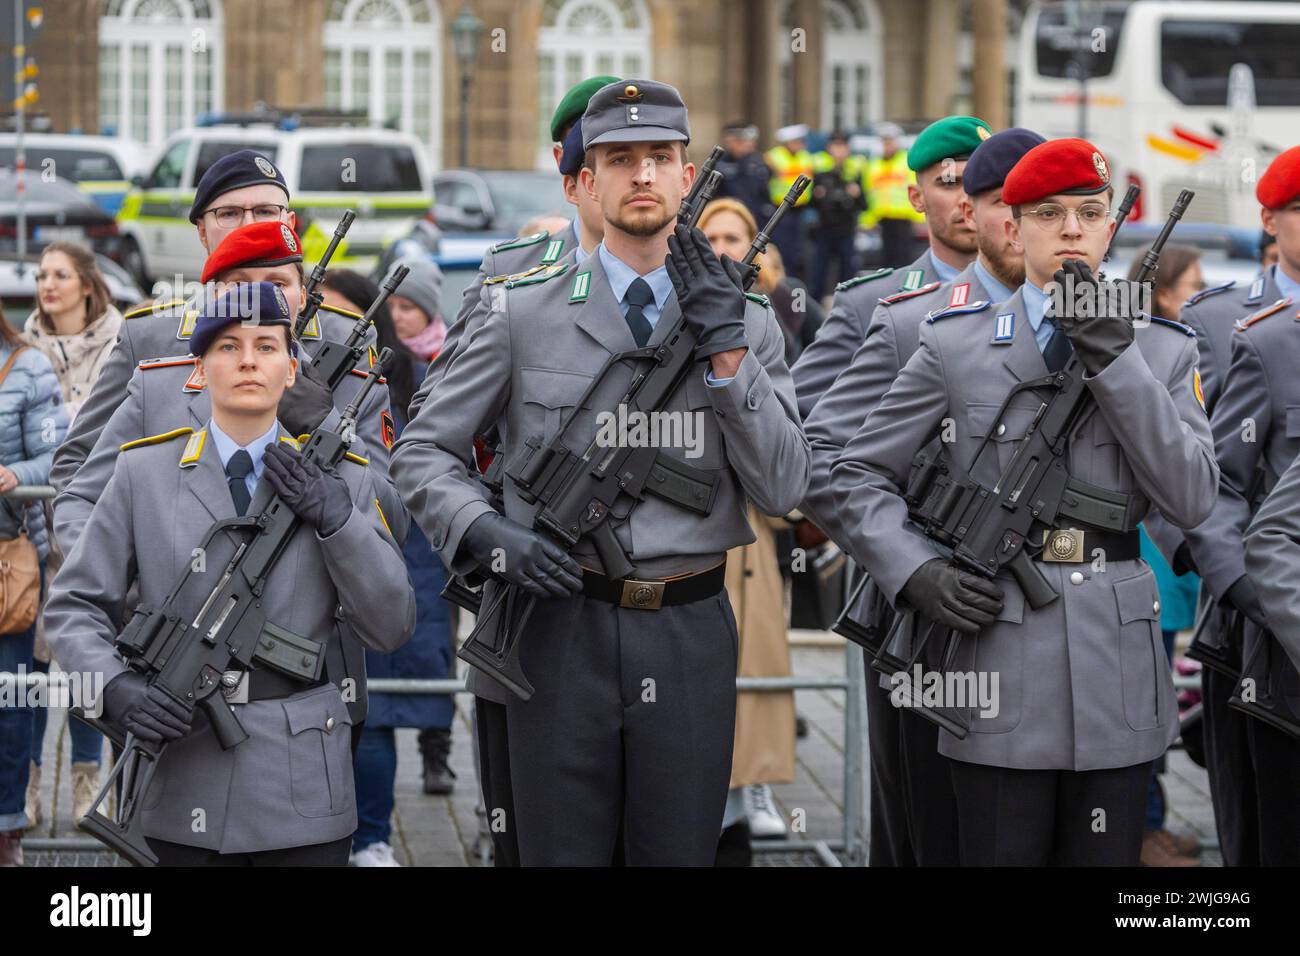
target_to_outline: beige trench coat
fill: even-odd
[[[792,674],[784,596],[784,583],[778,568],[774,530],[787,527],[783,519],[764,516],[751,505],[747,516],[757,538],[754,543],[727,552],[726,585],[739,630],[739,654],[738,671],[741,676],[788,676]],[[735,737],[730,788],[759,783],[781,783],[793,781],[795,762],[795,712],[793,692],[751,692],[738,695]]]

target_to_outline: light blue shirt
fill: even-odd
[[[1273,279],[1281,295],[1290,298],[1293,302],[1300,301],[1300,283],[1288,276],[1276,263],[1273,267]]]
[[[1027,315],[1034,333],[1035,340],[1041,353],[1043,352],[1054,331],[1052,324],[1044,321],[1045,312],[1049,301],[1047,294],[1032,283],[1027,280],[1021,287]]]
[[[212,419],[208,425],[208,430],[212,437],[224,471],[230,459],[241,447],[250,454],[253,465],[252,471],[244,478],[251,497],[263,470],[263,457],[266,448],[277,441],[279,426],[278,422],[274,423],[268,431],[255,439],[248,446],[240,446],[236,441],[221,430]]]
[[[974,271],[976,276],[989,295],[989,303],[994,304],[1004,302],[1013,296],[1014,291],[1004,285],[987,270],[977,258],[974,264]]]
[[[945,283],[950,282],[957,277],[962,270],[949,265],[941,260],[932,251],[928,254],[936,274],[940,282]]]
[[[634,280],[639,277],[645,280],[650,286],[654,299],[644,307],[643,314],[652,329],[656,326],[668,297],[673,291],[672,283],[664,265],[643,276],[638,276],[637,272],[610,252],[601,242],[597,247],[600,262],[625,319],[630,307],[625,298],[628,289]]]
[[[580,221],[576,216],[572,223],[574,230],[577,243],[575,247],[575,264],[579,265],[590,255],[582,248],[581,241],[581,234]]]

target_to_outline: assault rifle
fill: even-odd
[[[355,218],[355,211],[346,210],[340,220],[323,255],[313,268],[305,287],[306,297],[305,307],[299,314],[294,325],[294,337],[299,339],[323,303],[323,294],[320,290],[329,263]]]
[[[633,574],[633,565],[619,543],[608,520],[618,504],[635,503],[652,494],[702,516],[710,513],[716,492],[717,473],[698,470],[651,447],[603,446],[593,437],[579,455],[568,448],[578,415],[616,369],[631,362],[635,368],[618,404],[630,414],[662,410],[695,365],[694,340],[683,315],[659,343],[612,356],[549,442],[536,435],[525,440],[526,453],[505,472],[525,502],[538,505],[531,527],[570,550],[583,538],[592,540],[607,576],[616,580]],[[519,662],[519,639],[536,599],[509,583],[497,589],[493,599],[485,603],[473,630],[457,655],[526,701],[534,692]],[[767,248],[773,230],[811,182],[801,175],[739,263],[747,289],[757,274],[753,259]],[[696,220],[711,193],[707,182],[687,215]],[[715,187],[720,175],[715,171],[708,177]]]
[[[324,665],[324,645],[266,621],[259,598],[272,571],[302,521],[276,494],[270,494],[258,512],[216,522],[199,545],[205,563],[187,567],[159,607],[138,606],[114,645],[129,667],[183,705],[202,709],[224,750],[248,738],[221,690],[233,691],[239,684],[230,677],[256,664],[304,683],[319,681]],[[147,743],[109,723],[74,710],[74,715],[104,733],[124,750],[79,826],[136,865],[154,865],[158,862],[144,838],[140,813],[166,743]],[[386,348],[340,419],[337,430],[317,428],[301,453],[329,469],[342,460],[354,439],[357,414],[392,356]],[[365,331],[405,273],[396,269],[336,356],[349,349],[354,361],[364,352]],[[116,816],[111,818],[97,811],[120,780],[121,787]],[[324,371],[332,389],[348,374],[346,367],[338,374],[336,358]],[[193,616],[183,609],[198,606]]]
[[[1023,392],[1048,392],[993,488],[986,488],[970,472],[989,445],[991,434],[978,446],[970,469],[963,473],[949,466],[945,454],[921,454],[915,460],[904,495],[910,519],[927,537],[951,551],[951,563],[959,569],[991,579],[1004,569],[1011,573],[1032,608],[1043,608],[1059,596],[1033,560],[1044,548],[1043,535],[1063,517],[1106,532],[1131,531],[1133,523],[1127,508],[1129,496],[1071,478],[1065,466],[1071,434],[1096,407],[1077,353],[1060,371],[1018,384],[1009,393],[993,421],[1001,421],[1012,401]],[[890,676],[902,672],[909,677],[924,648],[941,625],[931,621],[914,639],[908,656],[895,652],[905,623],[916,615],[899,614],[871,667]],[[1160,252],[1194,195],[1190,190],[1182,190],[1164,226],[1146,254],[1134,281],[1143,283],[1157,270]],[[920,707],[919,712],[962,739],[970,729],[936,710]],[[961,633],[948,628],[940,671],[950,671]],[[919,690],[910,684],[903,690],[919,702]]]

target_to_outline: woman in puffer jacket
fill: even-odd
[[[44,248],[37,274],[37,307],[26,320],[22,338],[46,356],[55,373],[69,417],[74,416],[93,387],[118,338],[123,318],[111,301],[109,291],[92,253],[81,245],[59,242]],[[103,736],[80,721],[68,719],[74,821],[86,813],[98,789]],[[26,811],[31,828],[41,825],[44,815],[41,797],[41,763],[48,710],[39,707],[33,722],[33,749],[27,791]],[[48,672],[51,658],[39,626],[34,654],[36,670]],[[48,571],[53,575],[63,560],[55,541]]]
[[[0,313],[0,367],[18,352],[0,386],[0,495],[6,495],[18,486],[46,485],[54,450],[66,434],[69,420],[59,383],[47,358],[38,350],[26,345]],[[33,709],[24,707],[0,707],[0,865],[21,865],[20,836],[26,826],[25,799],[33,739]],[[38,553],[43,571],[50,547],[43,509],[37,501],[26,505],[0,496],[0,539],[16,539],[24,525]],[[32,671],[35,624],[22,633],[0,634],[0,672]]]

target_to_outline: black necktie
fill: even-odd
[[[246,450],[240,449],[233,454],[227,463],[225,469],[228,479],[228,483],[236,511],[239,516],[245,515],[251,500],[251,495],[247,487],[245,479],[253,470],[253,463],[250,455]]]
[[[652,331],[652,327],[644,314],[644,307],[655,299],[648,283],[642,277],[637,277],[628,287],[624,300],[629,306],[626,316],[626,321],[638,346],[643,346],[647,343]]]
[[[1055,317],[1050,314],[1045,314],[1044,321],[1048,322],[1052,328],[1052,334],[1043,350],[1043,357],[1048,370],[1054,373],[1060,371],[1069,360],[1073,352],[1073,346],[1066,334],[1061,330]]]

